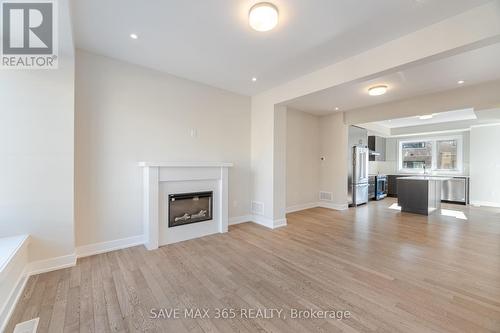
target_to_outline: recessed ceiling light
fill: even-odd
[[[268,31],[273,29],[278,23],[278,10],[276,6],[270,3],[266,2],[256,3],[250,10],[249,13],[249,24],[254,30],[262,32]]]
[[[130,33],[130,38],[134,39],[138,39],[138,35],[134,33],[132,33],[131,35]]]
[[[456,83],[460,84],[460,85],[465,83],[465,81],[464,80],[460,80]]]
[[[256,76],[255,78],[254,76],[251,80],[253,81],[251,82],[256,82],[257,80]]]
[[[386,93],[388,89],[388,86],[386,85],[377,85],[379,86],[375,86],[368,89],[368,92],[370,96],[378,96],[382,95]]]
[[[419,116],[419,119],[424,120],[432,119],[433,118],[433,114],[427,114],[429,115],[425,115]]]
[[[337,112],[340,108],[339,107],[335,107],[335,109]]]

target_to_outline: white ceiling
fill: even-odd
[[[264,33],[255,32],[248,27],[247,20],[248,10],[257,0],[147,0],[74,0],[72,4],[76,46],[92,52],[159,70],[214,86],[248,95],[252,95],[277,85],[441,20],[487,2],[488,0],[299,0],[271,0],[278,6],[280,13],[280,22],[277,29]],[[140,35],[138,40],[129,39],[131,32]],[[250,82],[253,76],[258,78],[257,83]]]
[[[352,83],[328,89],[308,95],[287,103],[291,107],[319,115],[329,114],[335,111],[335,107],[339,107],[341,111],[370,106],[436,92],[444,91],[459,87],[458,80],[465,80],[464,86],[472,85],[491,80],[496,80],[500,78],[500,44],[494,44],[489,46],[470,51],[429,63],[414,66],[398,72],[388,74],[368,81]],[[367,88],[378,84],[387,84],[390,88],[384,96],[368,96]]]
[[[433,118],[429,119],[421,119],[417,116],[413,117],[408,117],[395,119],[376,122],[372,123],[389,129],[396,128],[416,126],[434,124],[466,120],[473,120],[477,119],[476,115],[472,109],[466,109],[464,110],[451,111],[433,114]]]

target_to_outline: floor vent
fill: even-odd
[[[252,213],[255,214],[263,215],[264,213],[264,205],[262,202],[252,201],[251,210],[252,208]]]
[[[15,326],[13,333],[36,333],[39,321],[39,317],[31,320],[20,323]]]
[[[331,192],[320,191],[319,194],[319,200],[322,201],[332,201],[333,199],[333,193]]]

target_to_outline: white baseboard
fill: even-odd
[[[252,215],[244,215],[246,216],[230,217],[228,223],[229,225],[233,225],[247,222],[251,222],[253,217]]]
[[[108,252],[122,249],[135,246],[144,244],[144,239],[143,235],[138,235],[140,236],[135,236],[126,238],[109,241],[98,243],[91,244],[80,246],[76,248],[76,254],[77,258],[80,258],[89,256]]]
[[[482,206],[493,207],[500,208],[500,203],[495,202],[481,201],[471,201],[470,204],[474,206]]]
[[[347,203],[343,204],[337,204],[330,201],[318,201],[320,202],[309,203],[298,205],[291,206],[286,208],[286,213],[291,213],[304,210],[313,208],[318,207],[326,208],[336,210],[343,210],[348,209],[348,205]]]
[[[268,228],[273,229],[279,228],[287,225],[287,221],[286,218],[273,220],[261,215],[254,215],[252,219],[252,222],[259,224]]]
[[[31,262],[27,265],[27,271],[26,271],[29,276],[48,272],[65,268],[71,267],[76,265],[76,258],[77,260],[76,254],[71,254],[69,255],[63,256],[42,260]]]
[[[252,222],[259,224],[268,228],[274,228],[274,222],[273,220],[261,215],[253,215],[252,218]]]
[[[281,219],[274,220],[273,227],[273,229],[282,228],[280,227],[285,227],[287,224],[287,219],[285,218]]]
[[[313,202],[309,203],[296,205],[291,206],[286,208],[286,213],[290,213],[304,210],[314,208],[319,206],[319,203],[317,202]]]
[[[331,209],[336,210],[344,210],[348,209],[348,203],[338,204],[332,202],[324,201],[320,201],[318,204],[319,207]]]

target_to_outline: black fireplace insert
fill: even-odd
[[[194,223],[212,220],[213,202],[213,191],[208,191],[206,192],[200,192],[176,194],[170,194],[168,197],[169,205],[168,203],[169,227],[174,227]]]

